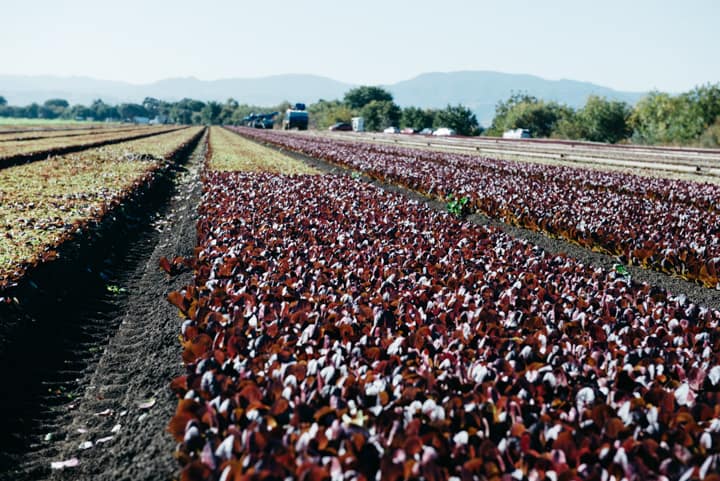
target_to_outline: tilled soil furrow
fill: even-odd
[[[8,436],[7,446],[0,446],[3,467],[0,471],[0,479],[140,479],[169,478],[176,468],[172,455],[173,440],[163,431],[175,402],[167,386],[178,370],[177,314],[164,300],[167,293],[190,281],[182,276],[170,279],[158,267],[159,256],[181,253],[191,254],[195,243],[195,210],[200,194],[199,170],[204,160],[205,136],[187,159],[186,169],[176,167],[164,194],[149,206],[144,221],[135,226],[142,231],[129,241],[126,252],[115,261],[102,268],[101,277],[95,269],[87,286],[97,283],[102,296],[92,292],[87,294],[93,301],[64,321],[63,327],[73,332],[72,338],[63,335],[62,329],[49,334],[64,350],[65,359],[53,360],[33,375],[32,383],[49,392],[35,400],[34,410],[15,432],[24,434]],[[51,471],[51,462],[74,457],[80,458],[80,466],[62,471]],[[150,409],[139,409],[138,404],[149,399],[157,400]],[[169,218],[168,229],[157,229],[158,224]],[[141,452],[149,449],[154,453],[144,458]]]
[[[196,210],[201,194],[200,173],[205,157],[205,143],[204,138],[189,160],[186,172],[177,180],[175,194],[166,213],[159,221],[170,220],[166,228],[156,229],[157,237],[149,254],[128,286],[128,303],[118,330],[104,350],[95,370],[86,383],[86,390],[65,427],[65,440],[58,447],[55,459],[37,460],[43,467],[42,474],[53,479],[170,479],[178,469],[173,454],[174,441],[164,430],[177,401],[168,388],[169,383],[181,370],[178,361],[181,350],[177,337],[178,318],[176,310],[164,300],[168,293],[190,282],[191,273],[187,272],[171,278],[158,268],[161,256],[191,255],[195,246]],[[75,468],[49,472],[50,461],[67,459],[77,457],[81,463]]]

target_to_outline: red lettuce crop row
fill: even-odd
[[[584,246],[620,256],[624,262],[641,265],[698,281],[709,287],[720,286],[720,214],[717,203],[720,198],[720,186],[566,167],[492,160],[470,155],[428,151],[245,129],[235,129],[243,135],[362,171],[373,177],[399,184],[431,196],[445,198],[449,195],[469,197],[471,208],[503,221],[563,237]]]
[[[201,206],[193,284],[169,297],[185,319],[182,328],[186,374],[171,383],[180,400],[168,430],[178,439],[183,479],[253,480],[258,479],[429,479],[645,479],[701,478],[720,467],[720,313],[602,270],[593,270],[563,256],[551,256],[526,241],[514,239],[499,231],[470,224],[416,202],[344,176],[284,176],[258,173],[210,172]]]

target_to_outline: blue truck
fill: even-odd
[[[284,116],[283,125],[283,130],[291,130],[295,129],[300,130],[307,130],[309,119],[305,104],[301,103],[297,103],[292,107],[287,109]]]
[[[245,126],[254,128],[265,129],[272,129],[274,126],[274,119],[280,112],[270,112],[272,113],[257,114],[253,113],[243,118],[243,122]]]

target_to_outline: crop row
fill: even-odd
[[[45,137],[38,139],[0,142],[0,167],[11,165],[16,159],[40,157],[44,158],[50,155],[66,153],[70,150],[78,150],[102,145],[109,142],[129,140],[176,130],[176,126],[163,126],[159,127],[140,127],[130,130],[125,129],[108,131],[97,130],[83,135],[74,135],[55,137]]]
[[[101,128],[93,128],[69,130],[24,131],[18,132],[4,133],[0,130],[0,142],[26,141],[40,139],[47,139],[55,137],[72,137],[102,133],[107,133],[134,130],[138,130],[138,126],[120,126],[114,125],[113,127]]]
[[[688,474],[701,477],[720,467],[720,314],[613,273],[588,268],[565,256],[551,256],[526,241],[514,239],[497,230],[477,226],[345,176],[285,176],[261,173],[209,172],[201,205],[193,284],[168,297],[183,315],[182,334],[186,374],[171,383],[180,401],[168,428],[178,441],[184,479],[502,479],[673,479]]]
[[[24,133],[31,132],[44,133],[42,132],[59,131],[87,130],[100,129],[117,126],[117,123],[94,122],[72,123],[60,123],[50,122],[33,124],[13,123],[6,123],[0,122],[0,134]]]
[[[286,174],[315,174],[319,172],[302,162],[246,139],[221,127],[210,127],[208,155],[208,168],[212,170],[225,171],[262,171]]]
[[[59,246],[89,225],[101,219],[142,186],[148,184],[170,159],[200,133],[199,128],[185,129],[150,137],[21,165],[0,170],[0,281],[0,288],[22,276],[27,269],[45,260],[53,259]]]
[[[383,146],[357,142],[348,142],[246,129],[237,129],[244,135],[362,171],[373,177],[392,182],[440,199],[467,196],[472,209],[503,221],[565,238],[586,247],[619,256],[624,262],[641,265],[698,281],[709,287],[720,286],[720,213],[717,202],[720,197],[720,186],[716,185],[556,166],[500,161],[468,155]]]
[[[561,162],[586,162],[593,161],[598,163],[621,164],[639,166],[643,163],[672,165],[676,167],[683,166],[677,170],[689,172],[698,167],[702,170],[719,166],[720,154],[710,149],[633,145],[627,144],[609,144],[566,141],[555,139],[505,139],[482,137],[448,137],[402,136],[371,133],[362,135],[346,133],[316,131],[311,134],[316,135],[355,140],[362,138],[377,143],[397,144],[422,147],[432,143],[433,148],[450,148],[483,152],[490,156],[506,154],[548,159],[557,159]]]

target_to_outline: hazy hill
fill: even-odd
[[[166,79],[145,86],[145,95],[170,100],[178,100],[184,97],[196,98],[202,100],[214,100],[223,102],[231,97],[242,103],[261,105],[274,105],[286,100],[293,102],[314,102],[322,98],[327,99],[340,98],[353,86],[324,77],[312,75],[288,74],[257,78],[241,78],[204,81],[193,78]]]
[[[82,77],[23,76],[0,75],[0,93],[13,105],[24,105],[34,102],[41,103],[50,98],[65,98],[71,103],[88,104],[99,97],[108,103],[129,102],[140,102],[147,96],[174,101],[186,97],[204,100],[224,101],[231,97],[242,103],[271,106],[284,100],[311,103],[321,98],[328,99],[339,98],[354,85],[315,75],[288,74],[257,78],[239,78],[205,81],[191,77],[167,79],[141,85]],[[635,103],[643,94],[634,92],[623,92],[590,83],[570,80],[548,80],[536,76],[485,71],[463,71],[447,73],[427,73],[408,80],[385,86],[401,106],[442,107],[448,104],[463,104],[475,111],[481,123],[488,123],[493,117],[495,104],[500,100],[505,99],[514,91],[523,91],[541,98],[562,102],[576,107],[582,105],[591,93]]]
[[[410,105],[420,105],[424,107],[443,107],[449,104],[461,103],[475,112],[481,122],[488,123],[493,118],[496,103],[507,98],[514,92],[526,92],[539,98],[556,101],[576,107],[582,106],[589,95],[594,94],[635,104],[645,93],[618,91],[592,83],[570,80],[548,80],[537,76],[522,74],[511,74],[487,71],[462,71],[448,73],[426,73],[409,80],[386,86],[393,94],[397,103],[403,106]]]
[[[99,98],[109,103],[128,102],[140,102],[148,96],[170,101],[176,101],[186,97],[207,101],[212,100],[223,102],[231,97],[242,103],[249,103],[261,105],[274,105],[284,100],[312,102],[321,98],[330,99],[340,97],[353,86],[324,77],[309,75],[294,75],[290,74],[259,78],[229,79],[206,81],[191,77],[166,79],[151,83],[139,85],[123,82],[101,80],[85,77],[23,76],[0,75],[0,95],[4,96],[11,105],[24,105],[34,102],[41,103],[49,98],[65,98],[71,103],[88,104]]]

